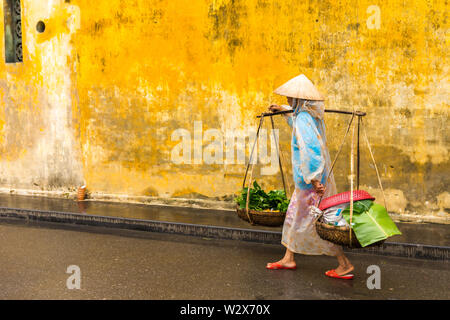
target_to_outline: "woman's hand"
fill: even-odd
[[[284,110],[281,106],[277,105],[273,105],[275,104],[271,105],[269,108],[269,111],[273,112],[273,113],[282,111]]]
[[[312,180],[311,182],[314,188],[316,193],[320,196],[322,197],[324,194],[325,190],[325,186],[317,180]]]

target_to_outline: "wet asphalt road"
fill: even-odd
[[[281,257],[284,251],[282,246],[257,244],[235,241],[205,239],[185,236],[81,226],[70,226],[46,223],[26,223],[0,219],[0,299],[450,299],[450,264],[446,262],[429,261],[359,254],[348,254],[356,268],[354,281],[330,279],[322,275],[325,270],[337,266],[334,257],[297,255],[296,259],[298,267],[296,271],[285,270],[273,271],[265,270],[265,264]],[[369,265],[378,265],[381,270],[381,289],[368,290],[366,283],[369,276],[366,271]],[[66,281],[70,274],[66,273],[69,265],[78,265],[81,271],[81,289],[67,290]]]

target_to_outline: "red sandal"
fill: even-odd
[[[282,269],[291,270],[295,270],[296,268],[296,266],[292,267],[288,267],[284,266],[279,263],[270,263],[269,266],[266,266],[267,269],[274,270]]]
[[[343,279],[350,280],[354,278],[354,276],[353,274],[339,275],[338,275],[334,269],[333,269],[326,272],[325,271],[325,275],[332,278]]]

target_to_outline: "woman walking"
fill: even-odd
[[[324,109],[323,98],[310,80],[304,74],[292,79],[277,89],[275,93],[287,97],[289,106],[271,105],[269,111],[274,112],[292,109],[293,113],[286,116],[289,124],[292,128],[292,139],[291,144],[293,172],[295,187],[286,215],[282,236],[282,243],[286,248],[286,252],[283,258],[276,262],[267,264],[267,269],[296,269],[296,264],[294,258],[294,253],[309,255],[326,255],[338,257],[338,268],[325,272],[326,276],[345,279],[352,279],[353,275],[349,274],[354,268],[343,252],[342,247],[321,239],[315,229],[315,219],[309,206],[317,206],[321,196],[327,197],[336,194],[336,188],[333,176],[327,177],[330,169],[330,158],[326,143],[324,119]]]

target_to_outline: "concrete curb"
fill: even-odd
[[[281,240],[281,232],[224,227],[171,222],[114,217],[64,212],[21,209],[0,207],[0,217],[7,218],[12,218],[30,221],[38,221],[95,226],[156,232],[162,233],[177,234],[220,239],[225,239],[246,241],[270,244],[280,244]],[[447,261],[450,261],[450,247],[403,243],[399,243],[385,242],[382,246],[359,249],[345,249],[345,251],[360,253],[383,255],[412,258]]]

